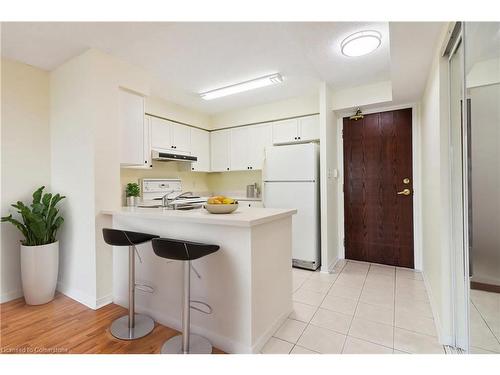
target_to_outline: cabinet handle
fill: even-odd
[[[294,140],[297,140],[297,137],[294,137]]]
[[[299,141],[301,138],[302,137],[298,137]]]
[[[193,172],[195,168],[193,166],[192,168]]]
[[[228,170],[229,172],[229,168],[225,168]]]

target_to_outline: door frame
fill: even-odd
[[[421,198],[422,194],[421,183],[421,172],[420,167],[421,163],[420,156],[421,145],[420,136],[420,109],[417,103],[408,104],[393,106],[382,106],[363,110],[363,114],[368,114],[391,111],[409,108],[412,108],[412,164],[413,174],[412,178],[413,184],[413,231],[414,253],[414,269],[422,271],[422,250],[421,246],[422,242],[421,221]],[[337,219],[339,224],[338,228],[339,248],[339,259],[345,259],[345,246],[344,242],[345,234],[344,207],[344,192],[343,187],[344,175],[343,144],[342,129],[343,131],[343,118],[352,115],[352,110],[335,111],[337,118],[337,138],[338,152],[337,156],[339,161],[338,178],[340,186],[338,190],[338,198],[339,206]]]

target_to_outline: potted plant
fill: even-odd
[[[60,215],[56,206],[64,197],[59,194],[53,195],[49,193],[43,194],[44,185],[33,193],[33,203],[29,206],[20,201],[12,205],[20,215],[20,220],[15,219],[12,214],[1,218],[1,222],[9,222],[16,226],[25,238],[21,242],[21,277],[24,296],[27,304],[36,305],[47,303],[53,299],[57,283],[58,273],[59,243],[56,238],[57,232],[64,220]]]
[[[136,183],[128,183],[125,190],[127,206],[136,206],[138,202],[138,198],[140,195],[140,189],[138,184]]]

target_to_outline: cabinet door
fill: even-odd
[[[191,171],[210,172],[210,133],[200,129],[192,128],[190,129],[191,135],[191,155],[198,157],[198,161],[191,164]]]
[[[171,128],[171,123],[168,121],[154,117],[151,117],[151,146],[156,149],[171,150],[172,143]]]
[[[186,153],[191,151],[191,136],[190,127],[183,125],[171,122],[170,124],[171,128],[172,142],[173,149],[177,151],[187,152]]]
[[[250,169],[250,163],[249,157],[252,140],[251,139],[252,135],[249,127],[242,127],[240,128],[236,128],[231,130],[230,164],[231,170],[246,170]]]
[[[298,135],[298,119],[291,119],[287,120],[278,121],[273,123],[273,143],[275,144],[292,143],[297,141]]]
[[[272,136],[273,132],[272,129],[272,125],[268,124],[263,125],[258,125],[249,127],[249,143],[249,159],[250,169],[255,170],[261,170],[263,167],[265,155],[265,148],[268,146],[272,146],[273,142]]]
[[[142,96],[120,89],[119,94],[119,108],[120,138],[121,144],[120,161],[122,165],[135,165],[140,166],[144,165],[144,99]]]
[[[145,115],[144,120],[144,166],[148,168],[152,168],[151,149],[151,117]]]
[[[314,141],[320,139],[319,122],[319,115],[315,115],[311,116],[304,117],[299,119],[299,141]]]
[[[215,172],[226,171],[231,170],[230,161],[230,152],[231,148],[230,141],[230,130],[222,130],[220,131],[214,131],[210,133],[211,155],[211,171]]]

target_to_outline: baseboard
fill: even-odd
[[[252,346],[252,350],[251,353],[254,354],[259,353],[264,346],[267,342],[278,329],[286,320],[290,314],[292,312],[291,311],[281,315],[269,329],[257,339],[255,344]]]
[[[59,281],[57,284],[57,290],[68,297],[94,310],[98,309],[97,308],[97,302],[95,298],[93,298],[86,294],[74,289],[68,287]]]
[[[495,293],[500,293],[500,285],[493,284],[474,281],[470,281],[470,288],[473,289],[478,290]]]
[[[325,273],[330,273],[330,269],[331,271],[335,266],[339,260],[339,258],[334,258],[327,266],[325,270],[323,266],[321,266],[320,272]]]
[[[425,287],[428,295],[432,313],[434,318],[434,322],[437,334],[438,334],[438,340],[441,345],[448,345],[453,346],[453,338],[448,334],[444,332],[444,328],[441,324],[440,316],[434,302],[432,291],[426,277],[425,272],[421,272]]]
[[[112,294],[109,294],[107,295],[97,299],[96,304],[96,309],[98,309],[112,303],[113,302],[113,298]]]
[[[13,291],[6,292],[1,294],[0,299],[0,303],[4,303],[24,296],[22,290],[15,290]]]

